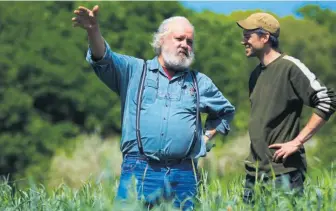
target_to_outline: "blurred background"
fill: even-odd
[[[257,59],[245,59],[244,48],[240,44],[242,32],[235,22],[256,11],[267,11],[278,17],[281,25],[280,47],[283,52],[298,58],[329,87],[336,88],[336,2],[168,2],[66,2],[0,2],[0,11],[0,174],[2,178],[24,186],[31,180],[49,187],[64,183],[72,187],[77,187],[90,178],[99,179],[108,174],[117,176],[120,172],[121,155],[119,150],[120,124],[120,102],[116,94],[111,91],[98,79],[85,59],[88,44],[85,30],[72,27],[73,11],[80,5],[90,8],[97,4],[101,7],[99,17],[102,34],[115,52],[148,59],[154,58],[154,52],[150,45],[153,33],[164,19],[176,15],[182,15],[188,17],[196,28],[196,59],[193,68],[207,74],[230,101],[235,105],[237,112],[232,125],[232,132],[226,137],[217,136],[215,141],[217,146],[199,163],[208,173],[209,177],[229,178],[230,175],[241,175],[244,170],[243,160],[248,155],[249,145],[247,126],[249,118],[248,81],[249,74],[257,64]],[[309,165],[311,170],[322,168],[330,169],[335,159],[336,143],[336,124],[334,115],[318,134],[306,144]],[[311,115],[312,109],[304,108],[302,126]]]

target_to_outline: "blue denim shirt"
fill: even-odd
[[[177,72],[170,81],[159,63],[158,58],[147,61],[147,73],[141,108],[140,124],[141,138],[145,154],[156,160],[175,158],[175,159],[184,158],[187,154],[192,142],[196,125],[196,95],[191,75],[189,70]],[[138,152],[138,147],[136,139],[136,115],[137,93],[144,62],[145,61],[137,58],[112,52],[108,44],[105,41],[106,51],[104,57],[99,61],[93,61],[89,47],[86,60],[90,63],[98,77],[112,90],[120,96],[121,102],[122,126],[121,149],[122,153]],[[229,123],[233,118],[235,109],[207,76],[201,73],[197,72],[196,77],[199,86],[200,98],[200,112],[208,114],[204,128],[216,129],[219,132],[226,135],[230,131]],[[201,123],[198,132],[198,140],[194,146],[190,157],[195,159],[206,155],[206,147],[203,139]]]

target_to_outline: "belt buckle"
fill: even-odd
[[[170,165],[175,161],[171,159],[168,159],[164,161],[164,162],[166,166]]]
[[[165,161],[164,159],[164,164],[167,166],[171,165],[180,164],[182,160],[180,159],[166,159]]]

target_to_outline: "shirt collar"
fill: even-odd
[[[157,55],[156,57],[155,57],[151,60],[149,62],[149,67],[148,65],[149,70],[153,71],[154,70],[159,70],[160,68],[161,67],[162,69],[161,65],[159,63]]]

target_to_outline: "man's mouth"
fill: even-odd
[[[177,53],[182,54],[186,56],[187,58],[189,55],[190,54],[186,51],[184,51],[182,50]]]
[[[251,46],[249,43],[245,42],[241,42],[241,44],[246,48],[244,49],[248,49],[252,47]]]

